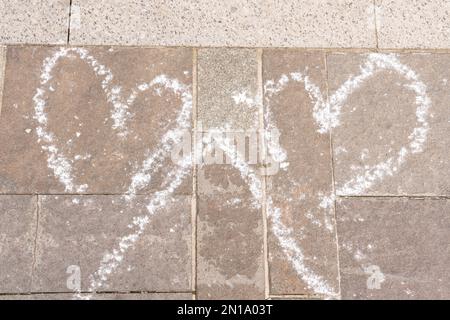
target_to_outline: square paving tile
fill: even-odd
[[[379,47],[384,48],[450,48],[450,3],[445,0],[376,0],[378,39]]]
[[[450,299],[450,238],[449,234],[450,226],[450,201],[436,199],[350,198],[341,200],[337,208],[340,256],[342,298],[347,299]]]
[[[228,126],[234,129],[254,129],[259,127],[258,111],[260,106],[260,99],[258,99],[258,70],[257,51],[252,49],[234,49],[219,48],[215,49],[200,49],[198,52],[198,120],[201,124],[203,129],[216,128],[224,128]]]
[[[279,47],[375,47],[375,24],[373,4],[372,0],[337,0],[304,1],[299,5],[298,1],[292,0],[277,1],[231,0],[227,1],[211,0],[194,1],[190,0],[180,0],[175,2],[130,0],[109,1],[87,0],[74,0],[72,7],[71,42],[75,44],[116,44],[139,45],[190,46]]]
[[[334,201],[332,185],[332,171],[329,133],[319,133],[321,123],[316,121],[316,99],[326,100],[326,80],[325,57],[320,51],[307,53],[293,50],[266,50],[263,57],[264,100],[266,116],[266,128],[271,132],[279,131],[279,144],[274,140],[274,146],[268,150],[280,164],[279,171],[267,176],[269,268],[270,272],[270,293],[275,295],[280,294],[318,294],[333,296],[339,293],[337,262],[337,250],[334,211]],[[316,96],[311,95],[311,86],[316,86]]]
[[[0,196],[0,293],[17,293],[30,292],[32,268],[33,264],[33,253],[35,244],[37,211],[37,200],[35,196]]]
[[[197,299],[264,299],[264,280],[263,223],[261,209],[256,205],[247,185],[242,179],[239,172],[231,166],[223,165],[209,165],[200,169],[198,173],[198,187],[199,191],[198,210],[197,241],[198,256],[197,261]]]
[[[67,42],[69,22],[69,14],[70,0],[17,0],[13,1],[7,0],[0,0],[0,12],[2,16],[0,23],[0,43],[7,44],[64,44]]]
[[[9,47],[7,53],[6,78],[0,122],[0,193],[88,193],[113,194],[129,192],[146,193],[166,188],[170,182],[167,177],[179,165],[172,162],[169,152],[164,152],[172,143],[173,131],[191,126],[192,49],[180,49],[106,48]],[[187,177],[176,191],[182,193],[190,193],[192,189],[191,181]]]
[[[152,196],[138,196],[130,202],[119,196],[53,196],[40,196],[39,223],[35,269],[33,273],[33,292],[70,292],[77,289],[76,277],[80,276],[80,287],[82,291],[149,291],[191,291],[191,196],[177,196],[167,200],[166,206],[152,216],[148,213],[147,207],[152,200]],[[91,285],[93,281],[101,281],[101,285]],[[144,230],[139,232],[141,226],[145,226]],[[102,279],[103,274],[107,279]]]
[[[450,159],[447,154],[450,147],[450,139],[447,134],[450,129],[450,114],[447,103],[450,97],[450,54],[405,54],[401,55],[373,54],[333,54],[328,57],[328,66],[331,107],[334,111],[340,108],[337,125],[333,130],[334,161],[337,193],[341,195],[450,195],[450,185],[448,177],[450,170]]]

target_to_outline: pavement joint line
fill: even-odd
[[[3,97],[3,91],[5,82],[6,68],[6,51],[7,47],[2,45],[0,45],[0,116],[1,116]]]
[[[73,0],[69,0],[68,17],[68,23],[67,40],[67,44],[70,44],[70,39],[71,25],[72,9],[72,4]]]
[[[335,164],[334,157],[333,132],[333,129],[334,128],[330,127],[329,134],[329,148],[331,163],[330,162],[331,170],[331,175],[333,202],[334,224],[334,228],[336,247],[337,270],[338,284],[338,296],[341,297],[341,277],[340,260],[339,243],[339,239],[337,227],[336,198],[337,200],[336,193]],[[326,79],[325,83],[327,104],[329,105],[329,99],[330,95],[329,90],[329,81],[328,58],[328,53],[325,52],[324,55],[325,75]]]
[[[268,230],[267,207],[266,205],[267,201],[267,176],[265,173],[262,179],[262,199],[261,212],[263,223],[263,251],[264,273],[264,292],[266,300],[270,295],[270,277],[269,272],[268,249]],[[265,132],[264,111],[264,101],[263,68],[263,49],[256,49],[258,69],[257,72],[257,93],[259,104],[258,108],[259,122],[259,129]],[[265,165],[266,147],[265,138],[263,138],[261,142],[261,146],[262,150],[261,154],[263,155],[262,164]]]
[[[182,48],[189,49],[246,49],[279,50],[292,50],[309,52],[312,51],[324,51],[330,53],[371,53],[375,52],[380,53],[395,53],[402,54],[423,53],[446,54],[450,54],[450,48],[419,48],[413,47],[409,48],[369,47],[362,47],[358,48],[354,47],[275,47],[256,46],[254,47],[236,46],[202,46],[182,45],[182,44],[175,46],[153,45],[147,45],[107,44],[107,43],[98,45],[80,44],[75,45],[71,44],[41,44],[1,43],[0,46],[9,47],[51,47],[58,48],[62,47],[73,48],[103,48],[108,47],[113,48],[158,49],[178,49]]]
[[[194,292],[190,291],[95,291],[97,292],[89,291],[81,291],[78,293],[85,294],[95,294],[99,295],[116,294],[123,294],[127,295],[140,294],[190,294]],[[6,292],[0,293],[0,297],[3,296],[18,296],[41,295],[65,294],[73,294],[73,291],[67,291],[43,292],[14,292],[10,293]]]
[[[367,198],[367,199],[371,198],[378,199],[401,199],[422,200],[450,200],[450,195],[337,195],[338,198],[345,199],[352,199],[352,198],[356,199],[360,198],[362,199]]]
[[[192,69],[193,67],[192,74],[192,118],[193,128],[192,147],[193,156],[192,173],[193,171],[192,184],[193,191],[192,197],[191,216],[192,240],[191,247],[192,245],[191,253],[192,265],[191,284],[193,292],[193,300],[196,300],[197,282],[197,228],[198,206],[197,199],[198,201],[198,188],[197,171],[198,169],[196,165],[197,153],[197,120],[198,113],[197,109],[198,99],[198,62],[197,49],[192,49]]]

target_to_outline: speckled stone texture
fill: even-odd
[[[380,48],[447,48],[450,46],[450,2],[443,0],[376,0],[376,9],[378,37],[378,43]]]
[[[258,96],[257,80],[258,72],[257,51],[252,49],[230,49],[219,48],[215,49],[200,49],[198,52],[198,120],[203,129],[218,128],[223,128],[228,127],[234,129],[255,129],[259,127],[258,109],[260,105],[261,100]]]
[[[256,206],[246,183],[242,179],[239,172],[230,166],[222,165],[209,165],[199,169],[198,176],[198,211],[197,244],[198,255],[197,262],[197,298],[202,299],[264,299],[264,265],[263,242],[263,225],[261,209]]]
[[[242,1],[238,0],[224,1],[211,0],[153,1],[135,0],[131,1],[119,0],[115,1],[103,0],[73,0],[73,6],[80,15],[72,15],[71,44],[107,44],[189,46],[225,46],[266,47],[270,46],[283,47],[375,47],[375,22],[372,0],[340,0],[302,1],[288,0],[280,2],[274,1]]]
[[[450,226],[450,201],[446,199],[423,199],[354,198],[342,200],[338,205],[337,210],[340,250],[341,284],[343,299],[450,299],[450,238],[449,234]]]
[[[4,46],[0,46],[0,114],[1,116],[2,103],[3,91],[4,81],[4,77],[5,59],[6,49]]]
[[[67,43],[68,33],[70,0],[16,0],[12,1],[8,0],[0,0],[0,14],[2,18],[0,22],[0,44],[63,44]]]
[[[71,292],[67,285],[67,280],[71,273],[68,266],[78,266],[81,274],[81,291],[91,291],[92,276],[102,265],[108,253],[113,254],[114,250],[119,250],[119,242],[124,237],[135,234],[135,230],[129,227],[137,217],[144,217],[147,213],[146,207],[151,200],[151,196],[139,196],[129,202],[120,196],[96,196],[40,196],[39,221],[35,267],[33,274],[33,292]],[[118,267],[114,270],[97,290],[111,292],[147,291],[158,292],[186,292],[191,290],[191,208],[189,196],[172,197],[158,213],[150,217],[150,222],[135,244],[125,252]]]
[[[333,129],[333,144],[336,184],[336,192],[341,195],[450,195],[450,183],[448,177],[450,170],[450,161],[448,154],[450,143],[447,133],[450,129],[448,102],[450,97],[450,54],[405,54],[393,57],[398,66],[415,74],[416,80],[408,79],[397,70],[375,68],[373,75],[360,83],[344,100],[339,118],[340,125]],[[361,75],[360,66],[365,66],[372,56],[365,54],[333,54],[328,56],[329,95],[333,95],[351,77]],[[411,145],[412,135],[416,132],[420,133],[423,128],[426,133],[420,144]],[[424,101],[430,102],[426,112],[421,112]],[[423,90],[421,94],[416,93],[418,89]],[[358,180],[363,177],[365,182]]]
[[[54,63],[54,67],[48,75],[42,75],[44,60],[60,54],[62,49],[54,47],[9,47],[7,54],[6,79],[0,123],[0,193],[46,194],[53,193],[81,193],[120,194],[129,192],[133,177],[142,168],[144,160],[162,148],[162,138],[168,131],[179,127],[176,121],[185,103],[183,97],[191,104],[192,70],[192,49],[152,49],[99,47],[82,49],[74,49]],[[179,165],[172,162],[170,154],[166,153],[164,159],[153,175],[149,184],[132,192],[150,193],[168,186],[167,174]],[[189,194],[193,190],[189,175],[175,192]],[[41,101],[45,104],[44,110],[47,121],[45,127],[39,120]],[[125,107],[125,116],[117,116],[116,109],[118,104]],[[141,89],[141,84],[157,81],[149,90]],[[51,79],[45,86],[40,84],[42,77]],[[51,135],[51,142],[47,142],[46,135]],[[169,82],[157,82],[161,77]],[[175,81],[176,86],[173,91],[170,86]],[[105,87],[105,79],[112,79]],[[186,110],[189,118],[191,105]],[[82,54],[90,58],[81,59]],[[111,100],[113,95],[117,96],[116,100]],[[111,73],[105,72],[108,67]]]
[[[17,293],[30,292],[31,286],[32,267],[34,262],[34,253],[36,232],[37,214],[37,200],[35,196],[0,196],[0,293]]]
[[[337,296],[339,292],[337,261],[337,251],[332,182],[332,169],[329,134],[318,132],[318,126],[313,116],[314,101],[305,89],[305,83],[292,79],[292,73],[306,71],[310,80],[326,95],[326,80],[325,55],[321,52],[306,53],[293,50],[266,50],[263,55],[264,105],[267,113],[266,124],[268,128],[277,127],[280,132],[280,146],[285,152],[287,157],[278,173],[267,177],[268,210],[268,227],[270,284],[271,294],[320,294],[330,296]],[[288,79],[284,87],[273,91],[273,84],[284,82],[284,78]]]

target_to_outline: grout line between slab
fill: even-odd
[[[193,192],[192,196],[191,217],[192,239],[191,248],[192,260],[192,266],[191,275],[192,279],[191,283],[193,292],[192,299],[196,301],[197,283],[197,211],[198,206],[197,202],[198,198],[197,171],[196,161],[197,159],[197,98],[197,80],[198,72],[197,49],[192,49],[193,56],[192,61],[193,65],[192,78],[192,118],[193,128],[191,152],[192,152],[192,170],[193,174],[192,183]]]
[[[71,44],[70,43],[70,39],[71,25],[72,8],[72,4],[73,0],[71,0],[69,1],[68,16],[68,24],[67,41],[67,45]]]
[[[0,117],[1,115],[3,100],[3,91],[5,82],[6,68],[6,50],[7,50],[6,46],[4,46],[0,45]]]
[[[336,194],[335,171],[334,158],[333,136],[333,132],[332,127],[330,127],[329,134],[329,149],[331,160],[331,172],[332,186],[333,202],[334,224],[335,235],[336,245],[336,252],[338,280],[338,297],[342,296],[341,295],[341,277],[339,247],[339,240],[337,226],[337,222],[336,203],[337,199]],[[328,54],[324,52],[324,59],[326,78],[326,82],[325,80],[326,87],[327,103],[329,108],[329,81],[328,58]]]
[[[264,171],[262,179],[262,199],[261,210],[263,225],[263,247],[264,269],[264,289],[265,299],[268,299],[270,295],[270,278],[269,273],[268,250],[268,233],[267,210],[266,206],[267,200],[267,176]],[[264,108],[263,72],[263,49],[257,49],[257,62],[258,66],[257,75],[257,92],[259,107],[258,105],[259,113],[259,129],[261,134],[260,137],[261,142],[260,146],[262,150],[260,154],[263,155],[262,163],[265,171],[265,160],[266,152],[265,137]]]
[[[79,294],[94,294],[98,295],[115,294],[144,294],[191,294],[191,291],[98,291],[94,292],[88,291],[80,291]],[[24,292],[18,293],[14,292],[12,293],[0,293],[0,297],[3,296],[18,296],[41,295],[64,294],[73,294],[73,291],[58,291],[52,292],[28,292],[22,293]]]
[[[373,7],[374,21],[375,37],[377,51],[379,48],[378,29],[377,18],[377,9],[376,0],[373,0]]]

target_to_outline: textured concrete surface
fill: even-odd
[[[162,148],[164,135],[179,126],[177,119],[185,103],[184,98],[191,95],[192,75],[192,51],[188,49],[162,49],[104,48],[74,49],[64,53],[64,49],[49,47],[9,47],[7,56],[6,78],[11,79],[5,84],[0,125],[0,193],[87,193],[114,194],[128,192],[133,178],[143,165],[144,160]],[[161,189],[171,183],[164,178],[174,166],[168,153],[150,182],[135,192],[146,193]],[[192,187],[187,178],[182,187],[177,192],[190,194]],[[50,79],[45,85],[40,83],[44,77]],[[52,64],[52,57],[62,56]],[[147,90],[145,85],[154,82]]]
[[[283,47],[375,47],[375,21],[372,1],[368,0],[353,1],[349,0],[332,1],[328,0],[298,2],[294,0],[287,0],[282,2],[272,1],[218,1],[202,0],[162,1],[120,0],[116,1],[74,0],[73,5],[80,14],[72,15],[71,34],[71,44],[108,44],[186,46],[225,46],[266,47],[270,46]]]
[[[250,49],[199,49],[198,54],[198,119],[204,129],[229,127],[233,129],[254,129],[259,127],[258,111],[260,107],[260,97],[258,100],[258,92],[257,83],[258,72],[257,51]]]
[[[269,225],[269,261],[271,294],[312,294],[319,290],[331,295],[339,293],[333,193],[332,186],[332,172],[329,134],[318,133],[313,116],[313,102],[302,81],[296,81],[295,73],[307,69],[310,80],[325,92],[326,82],[325,55],[321,53],[307,53],[289,50],[269,50],[264,53],[263,62],[265,93],[266,122],[268,128],[275,126],[280,130],[280,146],[287,155],[278,173],[267,177],[267,196],[272,205],[268,207]],[[288,79],[284,88],[274,89],[283,79]],[[320,284],[314,283],[313,278],[320,278]],[[297,260],[296,265],[291,263]]]
[[[375,0],[376,4],[378,37],[379,48],[446,48],[450,47],[450,2],[443,0],[435,0],[431,1],[425,0]]]
[[[79,266],[82,291],[92,291],[91,278],[99,269],[109,254],[116,255],[112,248],[117,247],[123,237],[135,234],[129,227],[135,217],[145,216],[147,206],[150,200],[150,196],[139,196],[131,203],[118,196],[40,196],[40,204],[35,269],[33,273],[33,285],[32,292],[70,292],[67,283],[69,266]],[[170,200],[159,214],[151,217],[151,223],[144,234],[123,257],[124,261],[104,283],[99,289],[105,291],[159,291],[163,292],[176,291],[189,291],[191,279],[191,233],[190,196],[179,196]]]
[[[366,199],[344,199],[338,204],[337,211],[340,248],[341,281],[342,295],[344,299],[448,299],[450,292],[450,254],[450,240],[448,232],[450,228],[450,200],[412,199]]]
[[[13,1],[7,0],[0,0],[0,14],[2,18],[0,22],[0,44],[67,44],[69,21],[69,14],[70,0],[17,0]]]
[[[4,46],[0,46],[0,114],[1,116],[2,102],[3,92],[4,78],[5,60],[6,49]]]
[[[398,64],[397,69],[377,67],[377,56],[353,54],[333,54],[328,57],[329,90],[331,96],[338,96],[338,91],[350,77],[356,77],[362,74],[360,68],[368,63],[375,66],[372,76],[360,82],[354,90],[345,95],[339,117],[340,125],[333,129],[333,142],[337,194],[342,195],[450,195],[450,186],[448,176],[450,169],[450,161],[448,154],[450,143],[446,136],[450,127],[448,105],[450,94],[449,72],[450,56],[446,54],[407,54],[394,57],[392,61]],[[409,79],[401,69],[415,73],[417,80]],[[413,138],[416,133],[418,138]]]
[[[0,292],[5,293],[14,293],[29,292],[31,283],[32,269],[34,261],[34,252],[37,217],[37,202],[35,196],[0,196]]]
[[[211,165],[199,169],[198,186],[199,190],[198,211],[197,244],[198,255],[197,266],[197,298],[202,299],[264,299],[264,266],[262,213],[255,206],[249,190],[239,173],[224,165]]]

